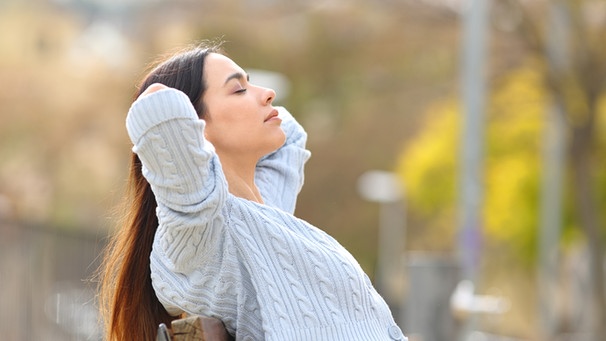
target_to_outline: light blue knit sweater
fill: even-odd
[[[152,284],[159,299],[170,314],[188,313],[216,317],[224,322],[229,332],[239,340],[405,340],[386,304],[376,291],[355,259],[335,240],[321,230],[293,216],[296,198],[303,184],[303,166],[311,154],[305,149],[306,133],[285,109],[278,108],[287,140],[279,150],[261,159],[257,166],[255,180],[266,204],[260,204],[231,195],[218,158],[213,147],[203,136],[205,122],[199,119],[188,99],[183,93],[173,89],[166,89],[139,99],[130,108],[126,122],[127,130],[134,145],[133,150],[143,162],[143,174],[151,185],[158,204],[157,213],[159,223],[150,257]]]

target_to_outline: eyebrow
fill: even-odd
[[[224,83],[225,86],[229,81],[235,79],[241,80],[246,79],[248,82],[250,77],[247,73],[245,76],[245,74],[238,72],[236,72],[227,77],[227,78]]]

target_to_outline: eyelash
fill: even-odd
[[[234,92],[237,94],[238,94],[246,92],[248,90],[245,88],[241,89],[238,90]]]

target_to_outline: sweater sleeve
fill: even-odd
[[[304,179],[304,166],[311,154],[305,147],[307,138],[307,134],[303,128],[285,108],[281,107],[277,107],[282,122],[281,126],[284,131],[286,136],[286,140],[283,146],[276,151],[265,156],[258,162],[256,171],[255,180],[266,204],[276,207],[290,213],[294,213],[297,197],[303,185]]]
[[[168,262],[167,266],[177,272],[186,272],[196,267],[205,255],[205,251],[210,251],[218,234],[218,230],[222,225],[221,208],[224,204],[227,193],[227,185],[219,162],[213,147],[204,137],[203,133],[205,122],[198,118],[194,109],[186,95],[176,89],[164,89],[141,98],[134,102],[127,115],[126,124],[129,136],[134,145],[133,150],[141,160],[143,174],[152,187],[157,203],[158,228],[155,236],[159,251]]]

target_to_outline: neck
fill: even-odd
[[[255,170],[256,166],[256,160],[246,160],[240,157],[227,157],[229,156],[219,154],[219,157],[228,185],[229,192],[233,195],[242,198],[259,203],[263,203],[263,201],[259,191],[254,181]]]

